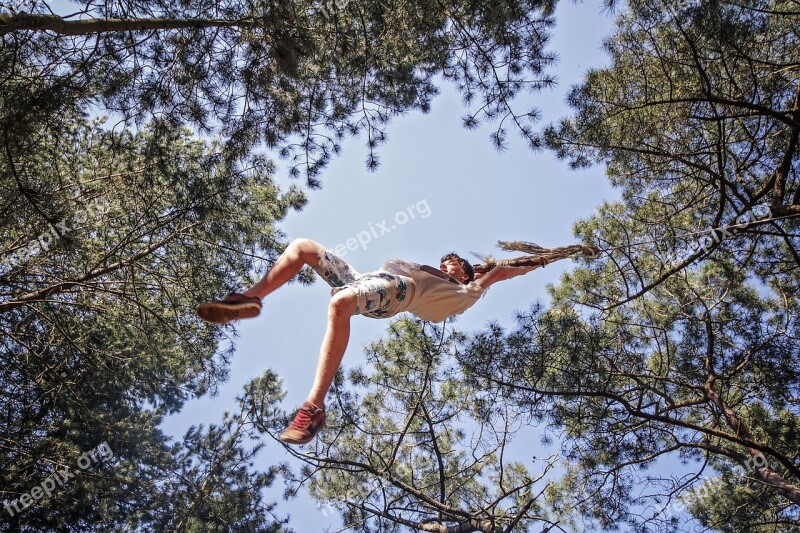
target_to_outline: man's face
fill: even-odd
[[[468,276],[464,271],[459,261],[453,259],[445,261],[440,264],[440,270],[445,273],[448,274],[460,282],[465,283],[468,278]]]

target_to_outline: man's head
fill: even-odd
[[[474,280],[474,271],[472,265],[467,261],[455,253],[451,252],[442,257],[440,261],[440,270],[443,272],[448,274],[460,282],[465,284]]]

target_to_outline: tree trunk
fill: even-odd
[[[161,30],[196,28],[248,26],[252,25],[252,21],[211,19],[90,19],[69,21],[55,15],[46,15],[23,13],[1,13],[0,18],[0,36],[18,30],[51,31],[61,35],[87,35],[96,33],[115,32]]]

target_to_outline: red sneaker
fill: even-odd
[[[226,324],[234,320],[257,317],[260,313],[261,307],[261,300],[257,297],[252,297],[237,293],[231,293],[224,298],[226,299],[203,303],[197,306],[197,314],[205,321],[217,324]]]
[[[324,408],[320,408],[310,402],[306,401],[299,410],[293,421],[285,431],[280,435],[279,439],[283,442],[291,444],[304,444],[312,440],[320,430],[324,429],[326,418]]]

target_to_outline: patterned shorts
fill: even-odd
[[[383,318],[390,317],[405,310],[411,302],[407,298],[408,285],[413,282],[408,278],[382,271],[361,274],[342,259],[328,250],[320,257],[319,263],[312,268],[332,287],[332,295],[346,288],[350,288],[357,294],[357,306],[356,313],[373,318]]]

